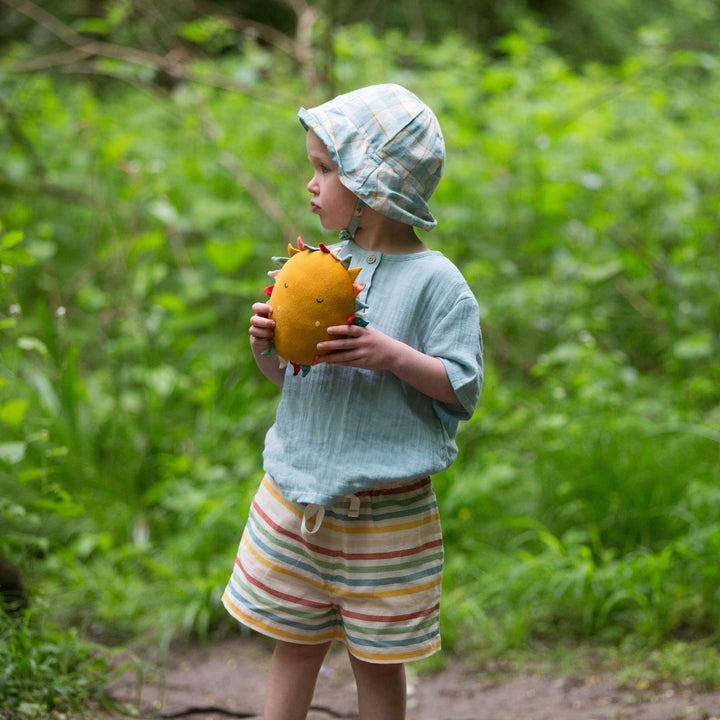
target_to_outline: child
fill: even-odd
[[[250,331],[251,346],[260,371],[283,389],[274,424],[267,434],[263,457],[266,474],[253,502],[232,575],[222,601],[239,621],[277,640],[269,674],[264,720],[301,720],[307,716],[320,666],[333,639],[346,643],[357,687],[361,720],[402,720],[405,716],[406,686],[403,662],[429,656],[440,648],[439,607],[443,551],[437,506],[429,475],[445,470],[457,456],[455,437],[458,421],[472,417],[482,382],[482,347],[477,303],[458,269],[439,252],[428,250],[413,228],[431,229],[436,223],[426,204],[439,181],[444,161],[444,140],[433,112],[404,87],[388,84],[363,88],[297,114],[307,133],[307,154],[315,173],[308,184],[311,208],[326,230],[341,230],[342,256],[350,254],[363,290],[360,299],[368,305],[367,327],[341,325],[327,328],[333,339],[319,344],[324,360],[303,377],[280,368],[277,355],[262,355],[274,339],[271,309],[268,304],[254,303]]]

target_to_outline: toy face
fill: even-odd
[[[300,250],[295,252],[278,273],[272,291],[269,303],[273,309],[272,316],[276,323],[274,338],[274,345],[278,355],[296,365],[308,366],[317,362],[319,358],[317,343],[331,338],[326,331],[329,326],[351,323],[355,310],[355,289],[353,283],[359,269],[348,271],[334,255],[327,251]]]

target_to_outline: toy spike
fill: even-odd
[[[361,317],[357,313],[348,318],[347,323],[349,325],[353,325],[361,327],[365,327],[369,325],[368,321]]]
[[[309,372],[312,366],[294,363],[290,362],[293,368],[293,376],[297,376],[299,373],[304,378]]]

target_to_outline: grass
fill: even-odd
[[[412,666],[412,672],[420,676],[441,673],[452,662],[464,665],[468,673],[499,682],[519,674],[530,674],[551,678],[564,677],[591,678],[601,676],[612,677],[620,688],[639,693],[660,691],[681,688],[685,691],[695,693],[710,692],[720,687],[720,650],[712,640],[704,639],[669,641],[656,646],[648,646],[631,638],[618,644],[600,644],[594,641],[583,643],[560,641],[553,643],[531,642],[520,648],[509,650],[499,655],[485,648],[457,655],[451,652],[443,652]]]
[[[0,613],[0,697],[2,701],[0,716],[3,720],[35,720],[64,717],[68,714],[82,714],[91,706],[102,706],[110,703],[107,693],[108,684],[119,671],[110,664],[114,652],[85,640],[76,628],[62,629],[44,622],[42,615],[32,611],[26,611],[21,616]]]

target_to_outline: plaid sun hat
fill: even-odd
[[[315,108],[298,110],[298,117],[306,130],[313,130],[323,142],[338,170],[340,181],[366,204],[383,215],[426,230],[434,228],[437,222],[428,209],[428,201],[440,181],[445,155],[444,142],[438,121],[430,108],[404,87],[396,84],[382,84],[359,89],[339,96]]]

